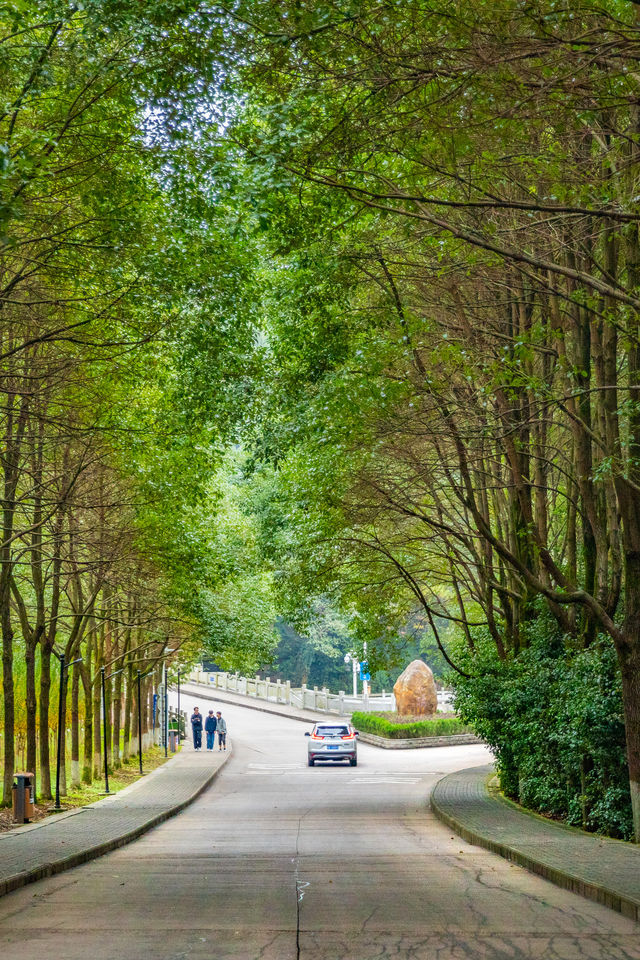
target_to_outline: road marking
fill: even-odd
[[[306,769],[292,770],[280,770],[276,768],[270,771],[264,770],[250,770],[246,771],[246,775],[253,776],[272,776],[276,775],[280,776],[299,775],[306,774]]]
[[[261,763],[248,763],[245,773],[251,776],[287,776],[291,775],[306,776],[317,776],[317,771],[323,766],[320,760],[312,774],[303,763],[277,763],[273,764]],[[409,773],[395,773],[373,770],[354,775],[347,782],[351,784],[396,784],[400,783],[415,784],[421,782],[423,776]]]
[[[262,763],[250,763],[246,766],[250,769],[273,771],[275,769],[297,769],[301,765],[298,763],[274,763],[270,764]]]
[[[403,783],[412,784],[421,782],[421,778],[408,778],[386,777],[377,777],[362,776],[350,779],[348,783],[359,784],[365,783],[370,784],[398,784]]]

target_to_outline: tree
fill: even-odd
[[[338,210],[322,242],[362,277],[349,285],[349,309],[366,311],[370,321],[369,370],[353,369],[355,353],[332,376],[356,395],[365,373],[381,397],[379,416],[356,415],[360,433],[349,445],[344,427],[332,430],[331,443],[345,442],[351,458],[344,485],[326,503],[336,505],[334,531],[344,528],[343,542],[369,552],[377,586],[394,577],[431,616],[441,611],[432,583],[449,579],[466,635],[477,618],[487,624],[501,657],[517,656],[537,598],[542,597],[564,634],[588,647],[601,630],[615,645],[622,680],[628,763],[636,836],[640,837],[640,670],[638,444],[638,216],[634,204],[638,181],[638,110],[633,68],[638,9],[629,3],[564,5],[458,4],[454,11],[430,4],[284,5],[266,2],[234,7],[229,16],[239,42],[252,52],[242,72],[252,98],[233,131],[274,194],[287,192],[292,177],[307,208],[318,209],[324,191]],[[318,429],[306,442],[306,458],[322,455]],[[308,471],[306,491],[322,474],[317,465]],[[322,401],[335,394],[327,374]]]

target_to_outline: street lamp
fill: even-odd
[[[55,649],[51,650],[58,659],[60,663],[60,677],[59,694],[58,717],[57,751],[56,766],[56,793],[54,810],[58,811],[62,809],[60,802],[60,778],[61,760],[63,745],[63,695],[66,675],[71,666],[82,661],[82,657],[76,659],[68,664],[65,664],[65,653],[58,653]]]
[[[108,728],[106,701],[106,688],[105,681],[123,672],[123,668],[110,674],[111,675],[105,676],[105,666],[100,667],[101,679],[102,704],[103,720],[103,742],[104,764],[105,790],[106,795],[110,794],[108,778]]]
[[[353,697],[358,697],[357,688],[357,673],[359,662],[355,653],[347,653],[344,658],[345,665],[346,664],[352,663]]]

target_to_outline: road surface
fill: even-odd
[[[465,843],[434,819],[428,808],[429,790],[443,773],[487,761],[487,751],[480,746],[386,752],[361,743],[359,766],[306,767],[305,726],[299,722],[237,707],[221,705],[234,745],[234,756],[208,791],[187,810],[129,846],[75,870],[31,885],[0,900],[0,956],[30,960],[339,960],[508,960],[640,960],[640,926],[605,908],[560,889],[487,852]],[[199,706],[206,711],[210,704],[200,696]],[[191,711],[192,695],[183,704]]]

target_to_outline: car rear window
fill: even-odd
[[[326,736],[341,736],[348,735],[350,730],[345,726],[317,726],[316,731],[319,735]]]

